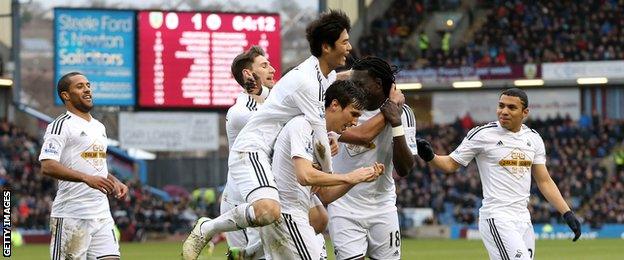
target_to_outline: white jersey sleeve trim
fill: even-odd
[[[68,134],[67,126],[66,121],[72,117],[68,114],[66,114],[61,116],[48,125],[44,136],[44,140],[41,148],[41,152],[39,157],[39,161],[50,159],[57,161],[60,161],[62,151],[63,151],[67,142]]]
[[[490,123],[483,126],[476,127],[469,131],[467,135],[462,142],[449,156],[457,162],[464,166],[468,166],[469,162],[473,160],[482,149],[483,143],[480,137],[481,137],[482,133],[497,126],[497,123]]]
[[[402,124],[404,129],[406,142],[413,156],[418,154],[417,148],[416,137],[416,128],[415,117],[411,108],[404,104],[402,108],[403,112],[401,116]]]

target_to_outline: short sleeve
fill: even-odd
[[[313,161],[312,130],[308,123],[302,118],[296,118],[294,119],[302,122],[293,122],[293,124],[290,124],[288,131],[290,142],[290,154],[291,158],[298,157],[303,158],[310,161]]]
[[[479,153],[482,142],[475,138],[469,139],[467,136],[462,142],[449,156],[454,160],[464,166],[467,166],[474,157]]]
[[[542,137],[537,134],[536,133],[537,137],[535,138],[536,142],[536,147],[535,156],[533,162],[533,164],[545,164],[546,162],[546,156],[545,147]]]
[[[403,112],[401,116],[402,124],[404,129],[405,135],[406,140],[408,147],[413,155],[417,155],[416,130],[415,116],[411,108],[407,105],[403,105]]]
[[[55,122],[49,124],[46,130],[43,141],[39,158],[39,161],[50,159],[60,162],[61,154],[67,142],[68,137],[68,131],[66,128],[62,128],[62,125],[55,121]]]

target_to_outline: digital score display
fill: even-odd
[[[231,63],[235,57],[253,45],[260,45],[276,70],[275,75],[280,75],[281,44],[279,14],[248,14],[226,13],[192,12],[138,11],[138,106],[145,108],[190,108],[225,109],[234,104],[236,96],[243,90],[231,76]]]

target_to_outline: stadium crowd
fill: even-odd
[[[407,57],[403,45],[411,33],[421,33],[409,30],[418,28],[423,19],[423,12],[439,11],[440,7],[421,0],[396,0],[383,16],[373,21],[370,26],[370,33],[362,37],[357,45],[360,55],[376,55],[398,64],[403,64],[406,68],[422,66],[439,66],[455,67],[460,66],[474,66],[478,67],[514,64],[572,61],[607,60],[624,59],[624,51],[621,45],[624,40],[624,16],[621,11],[624,6],[624,2],[615,0],[595,1],[531,1],[525,0],[503,1],[480,1],[476,8],[486,10],[487,20],[472,36],[459,41],[458,47],[444,51],[440,48],[432,49],[422,54],[423,61],[415,62],[417,57]],[[468,11],[471,18],[475,13]]]
[[[573,121],[568,117],[559,117],[550,119],[529,121],[527,125],[539,132],[544,140],[547,152],[549,172],[564,196],[573,207],[580,209],[578,214],[594,227],[606,223],[624,223],[622,191],[624,173],[622,167],[612,175],[608,174],[607,167],[615,165],[613,159],[610,155],[615,149],[624,145],[624,122],[585,117],[578,121]],[[456,223],[475,224],[482,197],[482,191],[476,164],[473,163],[453,174],[447,174],[433,170],[420,160],[419,166],[415,173],[405,178],[397,180],[397,204],[402,207],[432,207],[436,215],[436,219],[430,221],[448,224]],[[431,141],[435,152],[442,154],[448,154],[459,145],[473,123],[458,119],[454,124],[448,126],[436,125],[420,129],[417,135]],[[559,221],[559,215],[554,208],[549,205],[533,183],[531,191],[530,209],[534,223],[545,223]]]
[[[605,169],[614,163],[611,155],[615,149],[622,149],[624,137],[624,122],[585,117],[579,121],[559,117],[551,119],[526,122],[541,134],[545,142],[550,173],[573,208],[579,209],[579,215],[595,228],[605,223],[624,223],[624,166],[620,165],[612,175]],[[0,126],[0,184],[12,190],[14,226],[27,229],[47,229],[51,205],[56,189],[56,181],[39,173],[40,167],[37,158],[39,150],[39,141],[10,123],[2,122]],[[460,224],[475,224],[482,194],[478,172],[474,163],[454,174],[445,174],[431,169],[420,159],[416,172],[402,179],[397,179],[397,203],[399,207],[432,207],[436,216],[427,223]],[[148,233],[174,234],[187,232],[198,215],[214,215],[210,206],[189,197],[173,197],[170,202],[152,193],[146,186],[135,180],[126,180],[130,192],[125,200],[110,199],[111,211],[116,223],[126,238],[132,240],[143,240]],[[451,152],[475,123],[468,118],[463,118],[450,125],[430,125],[418,130],[418,136],[431,140],[435,151],[442,154]],[[531,196],[530,208],[534,223],[556,222],[560,217],[541,195]],[[540,194],[534,184],[531,193]]]
[[[49,225],[49,219],[52,201],[56,193],[56,180],[45,176],[41,174],[40,164],[37,159],[40,149],[40,141],[32,137],[16,126],[7,122],[0,122],[0,185],[12,191],[11,197],[13,209],[13,225],[17,228],[47,230]],[[116,223],[122,232],[129,240],[142,240],[148,232],[157,232],[166,234],[183,233],[189,229],[199,214],[204,214],[209,205],[195,205],[190,198],[178,197],[173,197],[171,201],[166,201],[149,191],[146,186],[135,180],[126,180],[126,184],[129,188],[128,196],[122,201],[113,198],[109,200],[111,211]],[[191,205],[197,206],[191,209]]]
[[[413,29],[417,28],[418,24],[422,22],[424,13],[429,11],[433,6],[425,6],[421,0],[395,0],[382,17],[373,20],[370,26],[370,32],[362,36],[357,45],[357,55],[364,57],[364,56],[373,55],[387,59],[391,57],[398,59],[402,61],[408,58],[403,50],[401,46],[411,34]]]

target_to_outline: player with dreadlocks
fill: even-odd
[[[410,173],[415,166],[414,156],[417,155],[415,119],[411,108],[404,104],[404,96],[394,85],[397,69],[378,57],[367,57],[354,62],[350,77],[368,91],[369,97],[367,109],[359,119],[360,125],[344,132],[339,139],[341,143],[337,155],[332,158],[335,172],[348,172],[374,162],[380,162],[386,165],[385,171],[376,181],[356,186],[339,199],[329,205],[328,210],[330,218],[329,229],[334,246],[337,259],[362,259],[366,256],[372,259],[400,259],[400,235],[394,181],[392,174],[395,167],[398,175],[402,177]],[[352,139],[362,133],[372,135],[369,143],[352,144]],[[392,101],[398,99],[398,104]],[[380,122],[383,127],[378,127]],[[368,127],[366,131],[361,130]]]

